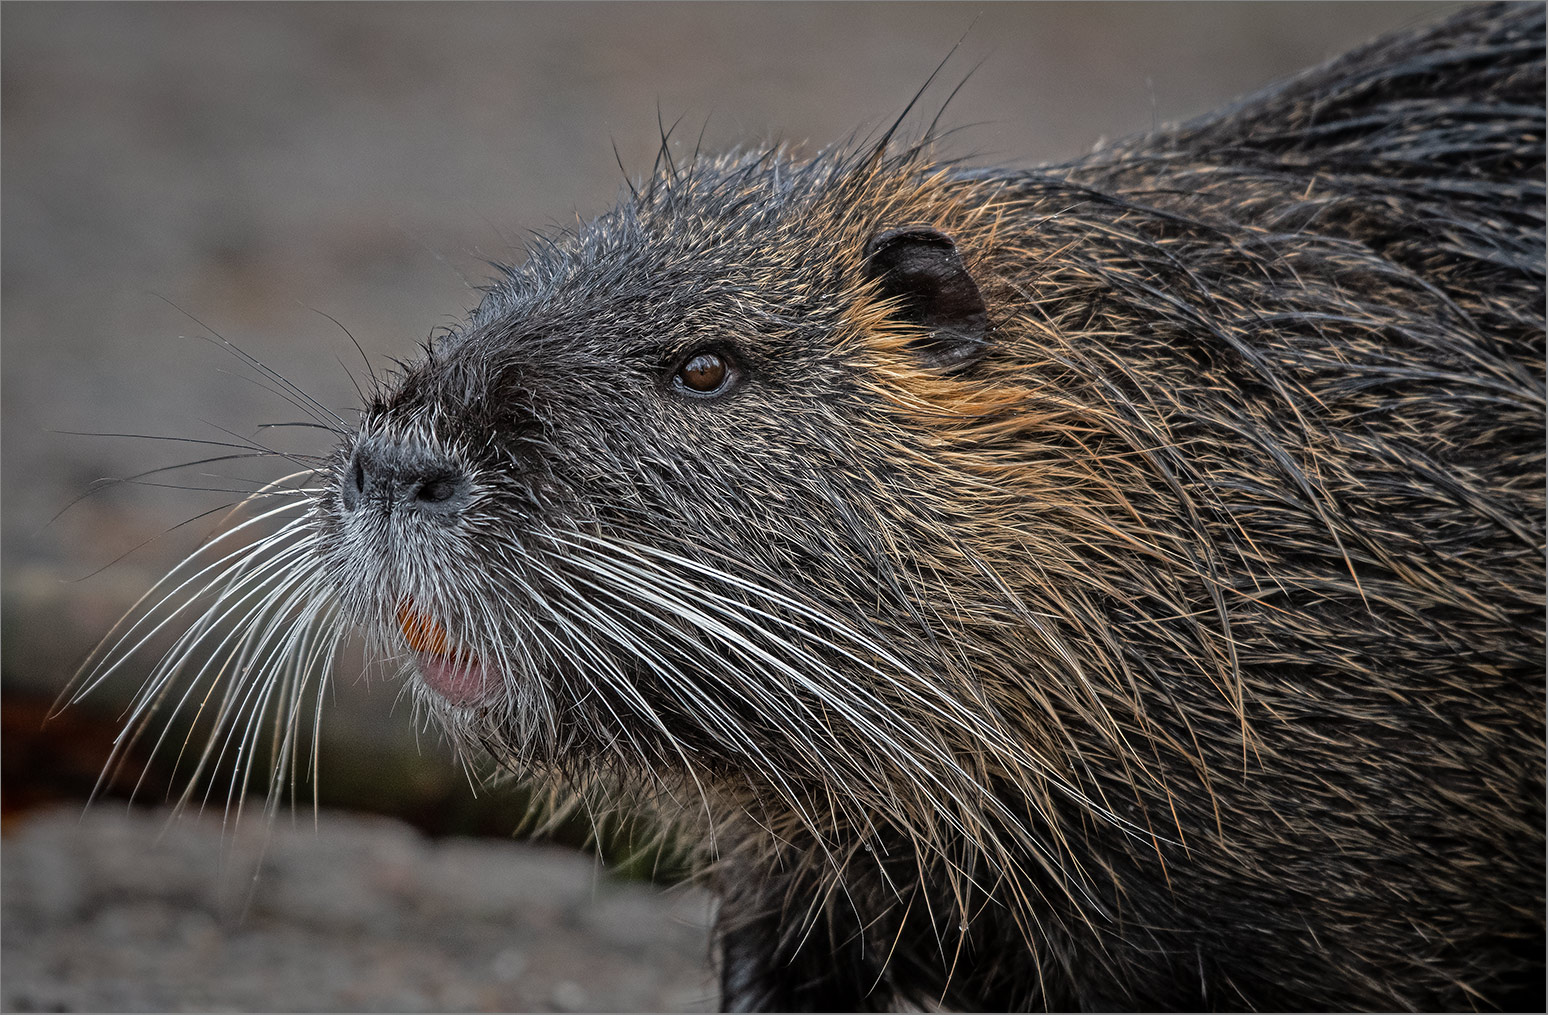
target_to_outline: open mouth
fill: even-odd
[[[475,656],[456,646],[447,630],[429,616],[414,610],[409,603],[398,606],[397,615],[399,626],[409,647],[414,653],[419,675],[426,685],[454,705],[473,704],[488,697],[494,689],[496,682],[483,664]]]

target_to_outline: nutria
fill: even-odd
[[[1534,5],[1468,9],[1428,29],[1379,41],[1224,112],[1039,170],[968,168],[896,133],[800,159],[775,149],[661,166],[607,215],[536,246],[492,284],[471,316],[381,383],[357,422],[329,418],[340,443],[275,510],[296,509],[279,531],[198,571],[143,613],[156,618],[202,589],[202,618],[161,663],[144,701],[223,688],[207,761],[259,742],[252,715],[277,711],[276,778],[305,738],[303,709],[347,624],[408,671],[417,695],[453,735],[521,770],[624,787],[695,835],[716,892],[723,1003],[729,1009],[881,1010],[906,1002],[965,1008],[1542,1009],[1544,939],[1544,8]]]

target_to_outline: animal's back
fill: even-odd
[[[1042,618],[1025,656],[1006,653],[1002,617],[964,624],[957,643],[985,657],[978,679],[1031,742],[1059,741],[1070,779],[1041,832],[1061,859],[986,905],[959,947],[928,948],[921,919],[881,919],[864,940],[916,974],[924,992],[965,1007],[1541,1007],[1543,983],[1544,353],[1543,16],[1541,7],[1471,9],[1424,33],[1378,42],[1220,114],[1040,172],[960,171],[962,220],[947,223],[998,326],[966,377],[984,403],[1016,408],[955,447],[1023,503],[984,496],[973,550]],[[1027,938],[1028,959],[995,951],[1008,933]],[[1050,666],[1083,689],[1049,688]],[[1058,479],[1007,478],[1008,467]],[[1090,801],[1111,820],[1091,822]]]
[[[1064,343],[1048,386],[1109,413],[1108,436],[1142,462],[1120,486],[1155,552],[1177,563],[1153,569],[1103,554],[1088,628],[1112,633],[1107,663],[1143,688],[1116,692],[1110,711],[1143,742],[1180,745],[1149,774],[1115,777],[1122,751],[1092,780],[1116,811],[1142,824],[1174,810],[1177,847],[1114,862],[1113,931],[1143,971],[1115,991],[1125,1004],[1365,1007],[1541,1006],[1543,958],[1544,89],[1542,8],[1470,10],[1422,36],[1377,43],[1218,116],[1102,152],[1025,186],[1041,195],[1025,238],[1027,301],[1048,323],[1028,347],[1029,362],[1047,361],[1050,335]]]

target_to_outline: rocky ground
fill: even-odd
[[[0,1005],[6,1011],[712,1011],[715,995],[707,961],[708,898],[686,886],[667,890],[615,878],[575,850],[485,839],[428,839],[400,822],[328,811],[266,828],[260,816],[246,815],[235,833],[214,816],[202,820],[108,804],[86,811],[74,805],[36,811],[14,825],[4,841],[0,945],[5,950]]]

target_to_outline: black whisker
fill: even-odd
[[[348,422],[277,371],[245,351],[193,314],[159,293],[152,294],[204,329],[212,338],[205,339],[226,350],[234,356],[279,384],[307,405],[311,406],[319,417],[330,417],[338,423],[342,432],[348,432]]]
[[[326,318],[337,326],[347,337],[360,355],[373,385],[379,386],[380,382],[373,369],[369,357],[352,332],[335,317],[327,312],[315,307],[308,307],[314,312]],[[367,399],[358,384],[354,385],[363,402]],[[353,383],[355,379],[352,373],[345,367],[346,373]],[[342,360],[339,365],[343,366]]]

